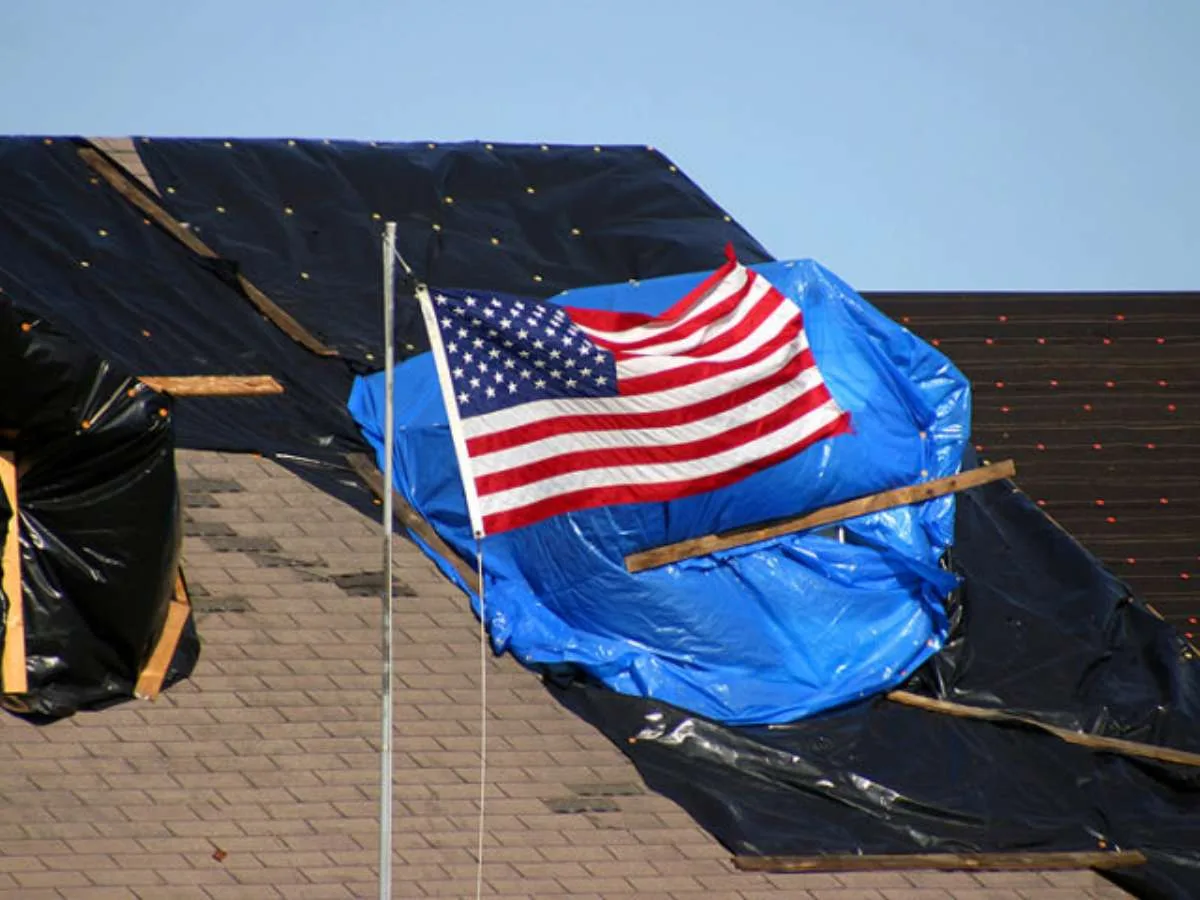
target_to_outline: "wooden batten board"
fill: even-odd
[[[266,375],[220,376],[146,376],[138,376],[138,380],[154,390],[178,397],[229,397],[275,395],[284,393],[284,388],[274,377]]]
[[[631,554],[625,558],[626,568],[632,573],[715,552],[744,546],[764,540],[809,530],[875,512],[926,501],[1013,476],[1016,470],[1013,461],[1007,460],[961,473],[915,485],[889,490],[820,509],[806,515],[763,526],[744,528],[729,532],[700,537]]]
[[[472,591],[479,592],[479,581],[477,571],[458,555],[437,533],[430,524],[413,509],[399,493],[393,489],[393,516],[405,527],[411,530],[440,555],[451,563],[455,570]],[[346,458],[353,472],[363,480],[377,497],[383,497],[384,477],[370,457],[364,454],[348,454]]]
[[[155,700],[161,692],[164,680],[176,650],[191,609],[182,570],[177,572],[174,592],[160,636],[150,657],[140,674],[135,687],[134,694],[138,699]]]
[[[14,456],[10,451],[0,452],[0,483],[12,511],[5,538],[2,557],[3,588],[8,604],[5,620],[3,654],[1,663],[3,692],[7,694],[25,694],[28,689],[26,662],[25,633],[19,528],[17,469]]]
[[[983,708],[925,696],[897,689],[886,694],[889,701],[935,713],[998,723],[1025,726],[1047,732],[1065,742],[1095,750],[1179,765],[1200,767],[1200,753],[1066,729],[1006,711]]]
[[[771,873],[822,873],[899,870],[987,871],[1108,870],[1141,865],[1147,861],[1144,854],[1136,850],[1124,851],[952,853],[876,854],[843,854],[808,856],[737,856],[732,863],[741,871]]]
[[[204,258],[216,259],[219,255],[167,212],[145,191],[132,181],[130,176],[117,167],[102,153],[93,147],[80,147],[77,152],[83,161],[126,200],[157,225],[193,252]],[[319,356],[339,356],[338,352],[317,339],[297,320],[242,275],[236,276],[247,298],[260,312],[292,339]]]

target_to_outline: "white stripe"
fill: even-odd
[[[665,357],[654,355],[640,355],[618,360],[616,364],[619,379],[655,374],[702,362],[726,362],[746,357],[777,338],[780,332],[797,319],[797,312],[794,307],[782,306],[773,312],[761,325],[735,344],[706,356],[677,356]],[[792,341],[803,349],[807,349],[808,345],[805,333],[802,329]]]
[[[695,304],[679,319],[669,320],[658,318],[631,328],[612,330],[589,327],[579,323],[574,323],[585,333],[616,344],[619,348],[647,340],[660,338],[674,328],[702,314],[707,310],[720,303],[742,288],[753,273],[739,265],[709,291],[707,295]]]
[[[579,451],[657,446],[674,446],[713,437],[768,415],[822,384],[820,372],[814,366],[799,374],[796,378],[745,404],[687,424],[659,428],[582,431],[576,431],[550,436],[534,442],[473,457],[471,464],[476,475],[480,476],[517,468],[567,453]]]
[[[643,355],[666,356],[684,354],[734,328],[750,315],[758,304],[774,291],[772,285],[764,279],[759,278],[749,290],[747,296],[726,314],[691,333],[680,338],[629,351],[634,354]],[[791,317],[798,316],[799,310],[787,298],[779,295],[784,300],[779,308],[788,310]]]
[[[604,397],[571,397],[540,400],[462,419],[463,434],[468,439],[482,435],[569,415],[618,415],[680,408],[726,393],[775,374],[804,350],[798,339],[782,346],[763,359],[717,378],[713,378],[660,391],[630,396]]]
[[[685,481],[724,473],[772,454],[801,441],[837,419],[842,412],[833,399],[783,429],[709,457],[672,463],[611,467],[561,474],[516,488],[483,495],[480,499],[483,515],[487,516],[574,491],[622,485],[650,485],[659,483]]]

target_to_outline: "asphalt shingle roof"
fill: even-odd
[[[0,799],[7,813],[0,825],[0,898],[205,898],[344,898],[376,896],[380,670],[379,525],[260,457],[180,451],[177,456],[188,509],[185,564],[204,648],[196,673],[152,703],[133,702],[40,728],[13,717],[0,718]],[[490,659],[485,894],[492,897],[784,897],[819,900],[1054,900],[1125,896],[1091,873],[872,873],[768,876],[733,871],[728,853],[671,802],[650,792],[618,749],[555,702],[531,673],[504,657]],[[394,897],[475,896],[480,715],[478,626],[463,597],[406,541],[397,542]]]

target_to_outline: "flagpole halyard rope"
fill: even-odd
[[[481,898],[483,886],[487,760],[487,648],[488,641],[486,621],[485,594],[483,563],[483,544],[481,536],[476,538],[480,634],[480,764],[476,899]]]

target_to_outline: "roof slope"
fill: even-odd
[[[379,526],[271,463],[252,456],[182,451],[178,456],[187,503],[186,565],[205,649],[196,674],[153,703],[132,703],[39,728],[11,717],[0,718],[0,796],[10,813],[1,824],[0,898],[346,898],[376,895],[379,681]],[[725,851],[673,804],[649,792],[619,750],[554,702],[535,677],[507,658],[489,659],[486,897],[786,897],[825,900],[1009,900],[1125,896],[1090,873],[932,873],[769,876],[733,872]],[[472,896],[475,884],[480,705],[477,625],[464,600],[410,544],[398,541],[395,871],[395,897]]]

